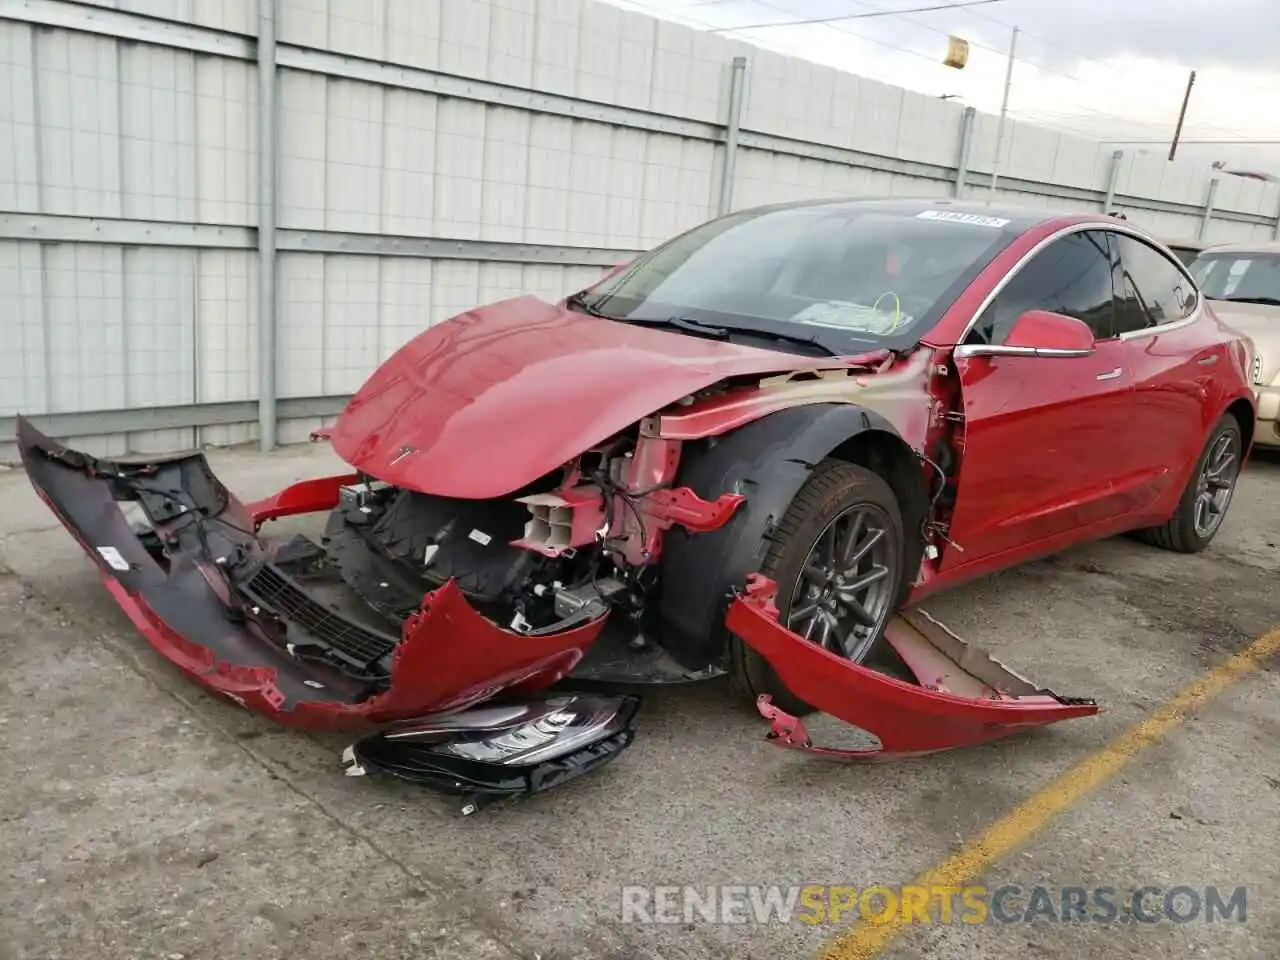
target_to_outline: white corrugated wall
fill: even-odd
[[[826,195],[953,196],[964,142],[963,107],[588,0],[278,0],[277,170],[277,381],[283,441],[303,438],[387,355],[421,328],[480,303],[529,292],[551,299],[586,284],[615,261],[717,213],[734,56],[748,57],[733,206]],[[243,441],[255,436],[258,385],[256,0],[123,0],[90,4],[48,0],[0,0],[0,427],[10,430],[13,413],[40,415],[73,441],[104,453]],[[1122,155],[1069,135],[1012,122],[1001,171],[1000,198],[1047,209],[1099,209],[1109,191],[1131,219],[1174,239],[1198,235],[1210,189],[1210,171],[1143,152]],[[1226,176],[1217,183],[1205,236],[1213,241],[1273,235],[1280,189],[1261,182]],[[962,195],[986,196],[997,119],[980,113],[973,123]],[[13,452],[0,437],[0,459]]]

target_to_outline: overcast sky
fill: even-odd
[[[828,24],[755,29],[724,34],[932,95],[950,95],[991,114],[999,111],[1012,25],[1020,27],[1010,104],[1011,115],[1106,140],[1161,142],[1118,145],[1166,152],[1190,69],[1198,71],[1179,157],[1207,163],[1220,158],[1233,165],[1280,174],[1280,0],[1106,0],[996,0],[967,8],[843,20]],[[704,29],[915,9],[956,0],[609,0],[621,7],[657,14]],[[941,65],[950,33],[971,42],[969,64],[961,71]],[[1247,140],[1251,143],[1201,143],[1197,140]]]

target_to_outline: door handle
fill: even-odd
[[[1202,365],[1209,365],[1215,363],[1219,357],[1215,354],[1212,354],[1198,358],[1197,362]]]
[[[1118,379],[1122,373],[1122,367],[1117,367],[1107,373],[1101,373],[1096,376],[1096,380],[1101,381],[1106,381]]]

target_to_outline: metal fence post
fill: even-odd
[[[276,222],[277,218],[276,201],[277,172],[276,153],[276,0],[258,0],[259,25],[257,47],[258,110],[258,226],[257,230],[258,268],[258,312],[259,338],[258,417],[261,449],[266,452],[275,448],[277,439],[276,378]]]
[[[1198,241],[1205,239],[1213,215],[1216,196],[1219,185],[1219,178],[1215,173],[1209,183],[1205,201],[1202,219],[1197,236]]]
[[[968,106],[963,110],[961,129],[961,135],[955,180],[953,187],[953,196],[959,197],[963,194],[969,169],[976,115],[976,108]]]
[[[725,149],[722,171],[722,177],[718,207],[718,215],[724,215],[730,212],[732,208],[737,153],[744,93],[747,59],[743,56],[733,57],[731,68],[731,79],[728,115],[726,122]]]
[[[995,196],[1002,160],[1009,100],[1011,90],[1013,69],[1016,61],[1016,48],[1020,29],[1015,25],[1012,29],[1005,78],[1003,96],[997,131],[996,143],[991,173],[990,186],[991,196]]]
[[[1120,170],[1124,155],[1124,150],[1115,150],[1112,155],[1103,205],[1103,213],[1111,213],[1113,209]]]

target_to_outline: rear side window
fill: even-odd
[[[1090,326],[1097,340],[1113,336],[1113,294],[1111,257],[1106,234],[1101,231],[1082,231],[1057,239],[1024,265],[989,305],[965,342],[999,344],[1004,343],[1014,322],[1025,312],[1035,309],[1050,311],[1077,318]]]
[[[1111,239],[1119,257],[1116,291],[1117,300],[1116,315],[1117,333],[1129,332],[1181,320],[1190,315],[1196,304],[1196,293],[1192,284],[1172,260],[1155,248],[1131,236],[1115,233]]]

